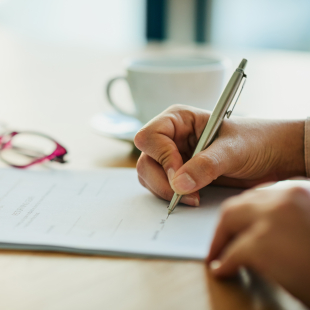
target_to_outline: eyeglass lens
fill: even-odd
[[[56,143],[52,140],[50,138],[33,133],[19,133],[12,137],[10,142],[0,153],[1,158],[8,163],[12,165],[20,166],[27,165],[31,163],[35,160],[49,155],[53,153],[57,147]]]

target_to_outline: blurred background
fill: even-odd
[[[123,62],[124,57],[148,54],[195,52],[223,56],[231,60],[231,71],[244,56],[250,61],[247,70],[249,78],[236,110],[236,114],[260,117],[278,118],[303,117],[310,115],[310,98],[308,91],[310,76],[310,0],[262,0],[258,1],[240,0],[16,0],[0,0],[0,93],[1,111],[0,118],[13,128],[34,129],[43,131],[57,138],[74,153],[79,155],[75,160],[75,166],[129,165],[124,159],[132,149],[120,141],[109,141],[94,135],[91,130],[90,121],[95,114],[111,110],[104,91],[107,81],[111,78],[125,73]],[[115,100],[130,106],[130,95],[127,85],[119,85]],[[89,160],[90,156],[94,157],[91,165]],[[136,165],[134,159],[130,165]],[[86,143],[88,147],[81,147]]]
[[[0,0],[0,25],[17,33],[39,40],[61,44],[71,44],[115,50],[143,45],[150,41],[164,41],[182,44],[199,43],[207,43],[220,46],[238,48],[270,48],[308,51],[310,47],[310,2],[306,0],[276,0],[272,1],[264,0],[259,1],[233,0],[89,0]]]

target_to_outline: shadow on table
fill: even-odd
[[[239,276],[233,279],[227,280],[219,280],[214,278],[211,274],[208,268],[206,268],[207,294],[209,297],[209,310],[240,310],[244,309],[251,310],[263,310],[267,309],[274,310],[306,310],[307,308],[280,287],[268,283],[259,276],[258,275],[243,268],[240,272]]]
[[[137,161],[141,153],[133,144],[132,146],[132,150],[128,153],[120,154],[116,157],[114,157],[110,159],[105,158],[101,161],[102,160],[97,160],[95,164],[96,164],[97,167],[126,167],[135,168],[137,163]]]

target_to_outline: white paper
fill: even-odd
[[[122,169],[114,168],[89,172],[65,171],[25,171],[10,169],[0,170],[0,248],[32,249],[64,251],[113,255],[202,259],[206,257],[218,218],[220,201],[232,195],[238,194],[241,190],[208,186],[202,193],[201,206],[196,208],[179,205],[166,221],[168,202],[155,197],[139,184],[135,169]]]

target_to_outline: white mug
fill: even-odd
[[[226,59],[203,56],[177,56],[175,57],[167,56],[165,57],[151,57],[131,59],[125,61],[127,72],[127,76],[115,77],[108,82],[106,90],[108,100],[113,107],[120,113],[133,116],[138,119],[143,123],[146,123],[171,105],[176,103],[189,105],[200,108],[209,110],[213,109],[219,97],[222,90],[228,63]],[[111,97],[111,88],[114,82],[119,79],[123,79],[128,82],[136,112],[132,115],[124,111],[115,103]]]

